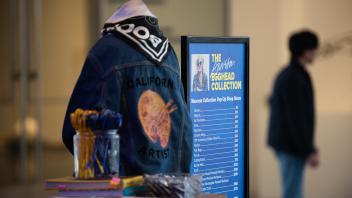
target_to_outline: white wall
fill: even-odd
[[[352,1],[346,0],[331,1],[327,0],[312,0],[308,1],[300,0],[291,1],[287,0],[231,0],[230,30],[232,35],[247,35],[251,37],[251,53],[250,57],[251,83],[250,87],[251,107],[250,113],[251,183],[251,197],[279,197],[280,186],[277,162],[271,151],[266,145],[268,110],[266,101],[271,92],[273,81],[279,69],[288,62],[287,38],[292,31],[304,28],[309,28],[319,33],[322,42],[327,40],[331,41],[352,31]],[[319,58],[310,69],[315,87],[317,107],[317,144],[321,152],[321,167],[316,170],[306,169],[306,197],[352,197],[352,188],[350,188],[352,180],[352,155],[348,153],[352,148],[352,144],[349,143],[352,138],[352,55],[347,53],[340,53],[327,58]]]
[[[43,30],[42,65],[41,69],[43,85],[43,131],[43,141],[63,146],[61,143],[61,136],[63,121],[69,97],[77,80],[89,48],[88,40],[89,33],[88,8],[88,0],[43,0]]]

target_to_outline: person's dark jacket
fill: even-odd
[[[294,59],[293,59],[287,67],[282,70],[276,79],[272,96],[270,100],[271,115],[270,117],[268,143],[274,150],[286,152],[297,156],[306,157],[315,152],[314,143],[314,127],[315,123],[314,100],[313,89],[310,77],[305,68]]]
[[[131,18],[116,24],[106,24],[102,36],[90,51],[71,97],[66,113],[62,134],[63,142],[69,150],[73,154],[73,137],[76,133],[70,122],[70,115],[76,108],[89,109],[110,109],[123,115],[123,122],[122,127],[119,131],[120,139],[120,176],[163,173],[189,172],[192,153],[192,127],[190,117],[184,96],[184,90],[180,76],[180,67],[175,53],[168,41],[164,39],[158,26],[156,18],[140,16]]]

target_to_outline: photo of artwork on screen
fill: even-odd
[[[192,67],[191,71],[192,75],[192,89],[190,89],[194,92],[208,91],[209,89],[209,54],[193,54],[192,57]]]

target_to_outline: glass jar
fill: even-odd
[[[119,137],[116,130],[101,130],[103,131],[85,132],[77,132],[74,138],[74,177],[77,179],[95,179],[110,178],[119,175]]]

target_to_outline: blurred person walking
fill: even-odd
[[[279,162],[282,184],[282,198],[303,198],[303,185],[304,171],[306,163],[313,167],[319,166],[319,156],[318,151],[314,144],[314,139],[315,117],[313,88],[309,73],[307,72],[306,67],[314,61],[319,44],[318,38],[316,34],[310,31],[301,31],[292,34],[289,40],[289,48],[291,55],[290,63],[281,71],[276,79],[270,101],[271,114],[269,126],[268,143],[273,149]]]

